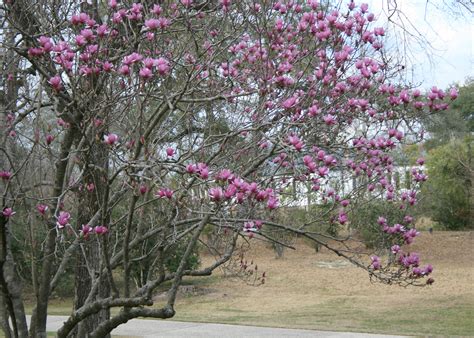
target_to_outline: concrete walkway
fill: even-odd
[[[221,324],[201,323],[182,322],[163,320],[155,320],[133,319],[125,324],[121,325],[111,333],[114,336],[123,336],[136,338],[140,337],[144,338],[161,337],[184,337],[188,338],[195,337],[291,337],[332,337],[355,338],[371,337],[390,338],[388,337],[398,338],[403,336],[378,335],[363,333],[333,332],[292,329],[270,328]],[[57,331],[68,317],[64,316],[48,316],[47,331]]]

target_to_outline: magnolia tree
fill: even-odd
[[[371,278],[387,283],[419,285],[432,284],[430,265],[422,266],[419,257],[407,248],[418,233],[411,225],[410,207],[416,203],[418,185],[426,180],[421,161],[411,173],[414,181],[411,190],[397,191],[390,178],[395,165],[390,152],[403,143],[420,140],[418,119],[447,108],[449,99],[455,99],[456,91],[446,94],[434,87],[428,94],[397,84],[397,68],[383,46],[384,28],[378,27],[366,4],[347,3],[332,5],[316,1],[232,0],[207,1],[189,0],[140,1],[6,0],[0,8],[2,13],[1,180],[2,204],[0,218],[2,327],[7,337],[45,337],[48,301],[66,275],[75,275],[75,297],[72,312],[57,333],[59,337],[74,336],[105,337],[119,325],[135,317],[171,318],[175,313],[175,299],[184,276],[207,276],[231,260],[241,238],[275,240],[275,232],[282,231],[316,242],[367,271]],[[401,219],[378,218],[386,252],[380,257],[352,245],[349,236],[342,238],[316,233],[310,225],[339,225],[349,228],[354,205],[371,199],[384,200],[388,208],[403,209]],[[310,215],[310,222],[300,225],[279,222],[275,214],[284,210],[298,195],[285,195],[291,185],[303,185],[314,202],[326,207]],[[216,259],[211,265],[193,269],[186,264],[205,228],[211,227],[219,243],[212,249]],[[36,302],[28,329],[24,307],[25,279]],[[164,265],[177,243],[184,247],[177,268],[172,271]],[[146,259],[148,272],[134,284],[133,270]],[[157,288],[168,289],[166,301],[154,303],[152,297]],[[336,189],[337,180],[358,181],[349,189]],[[110,308],[121,308],[111,316]]]

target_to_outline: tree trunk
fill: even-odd
[[[77,224],[80,232],[81,226],[87,224],[94,215],[100,208],[104,198],[105,186],[107,184],[108,150],[104,144],[94,137],[91,137],[90,151],[88,153],[88,157],[83,159],[84,178],[81,190],[78,194],[78,213]],[[109,280],[104,276],[99,275],[102,269],[101,262],[101,250],[99,240],[96,236],[90,236],[92,237],[83,241],[82,250],[78,250],[76,259],[75,280],[75,294],[74,309],[76,310],[86,304],[86,301],[93,301],[99,298],[105,298],[109,296],[110,292]],[[110,316],[110,311],[106,309],[90,316],[79,324],[71,335],[78,337],[86,337],[90,333],[103,321],[107,320]],[[100,278],[99,287],[97,294],[90,297],[92,285],[97,278]],[[104,221],[104,217],[101,217],[101,221]]]
[[[11,251],[11,239],[8,226],[9,222],[7,218],[0,214],[0,322],[6,337],[27,337],[28,333],[26,319],[22,297],[22,284],[19,276],[17,273],[13,255]],[[17,160],[15,144],[8,136],[8,120],[7,115],[12,112],[16,113],[17,101],[19,88],[18,71],[19,57],[10,49],[1,48],[0,51],[0,87],[4,89],[0,94],[0,111],[4,112],[0,115],[0,123],[1,147],[7,152],[10,160],[14,162]],[[15,34],[7,27],[3,27],[7,33],[3,36],[6,46],[15,44]],[[5,169],[16,163],[8,163],[6,156],[2,154],[0,157],[0,168]],[[10,197],[9,191],[0,191],[1,196]],[[1,204],[0,210],[8,206]],[[10,326],[9,319],[11,319],[12,328]]]

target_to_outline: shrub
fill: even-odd
[[[377,221],[381,215],[387,219],[390,224],[401,223],[404,217],[406,212],[397,208],[387,207],[387,204],[379,200],[371,200],[364,203],[360,203],[352,208],[350,219],[351,225],[350,223],[351,228],[355,229],[368,249],[384,246],[386,246],[388,235],[382,231],[381,227]]]
[[[170,272],[176,272],[187,247],[187,242],[178,242],[170,248],[166,256],[165,265],[166,269]],[[198,246],[195,246],[192,252],[187,259],[185,265],[185,269],[195,269],[200,266],[200,259],[199,255]]]
[[[472,199],[473,189],[472,174],[473,176],[472,159],[474,154],[473,137],[467,137],[463,140],[454,140],[447,144],[433,149],[428,154],[426,163],[428,168],[429,179],[423,188],[422,193],[430,215],[434,221],[438,222],[447,229],[452,230],[456,230],[466,228],[473,228],[474,224],[472,208],[474,208]]]

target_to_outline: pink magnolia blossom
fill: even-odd
[[[269,195],[267,191],[263,190],[259,191],[258,191],[255,197],[256,200],[259,201],[263,201],[267,199]]]
[[[230,184],[226,189],[224,193],[225,200],[226,199],[231,199],[232,197],[236,195],[237,191],[236,185]]]
[[[45,215],[48,209],[48,206],[43,204],[38,204],[36,207],[37,210],[40,214]]]
[[[419,234],[419,232],[415,229],[410,229],[403,234],[403,238],[404,238],[406,244],[410,244],[413,242],[414,238],[418,236]]]
[[[53,46],[52,41],[51,43],[51,38],[44,36],[40,36],[40,37],[38,40],[38,41],[43,48],[43,49],[45,52],[49,52],[52,50]]]
[[[193,0],[181,0],[181,5],[182,3],[185,7],[189,7],[193,2]]]
[[[61,77],[58,75],[55,76],[50,78],[48,82],[55,91],[60,91],[62,88]]]
[[[189,164],[187,165],[186,166],[186,172],[189,174],[193,174],[197,172],[198,170],[197,166],[194,164]]]
[[[108,145],[114,145],[118,140],[119,139],[117,135],[113,133],[109,133],[111,134],[104,135],[104,142]]]
[[[328,168],[324,166],[323,167],[319,167],[318,170],[318,175],[322,177],[323,177],[327,176],[329,172],[329,168]]]
[[[405,134],[401,131],[397,131],[395,136],[397,140],[401,141],[403,139],[404,135]]]
[[[394,255],[395,254],[399,253],[401,249],[399,245],[394,245],[391,247],[391,251]]]
[[[159,17],[161,18],[158,18],[159,24],[159,28],[163,30],[169,26],[170,26],[171,22],[169,19],[163,17]]]
[[[202,163],[198,163],[197,168],[198,171],[201,178],[204,179],[208,179],[209,177],[209,170],[206,164]]]
[[[149,31],[146,33],[146,37],[148,41],[153,41],[153,40],[155,36],[155,34],[153,32]]]
[[[224,169],[220,171],[216,177],[217,180],[225,181],[230,180],[234,177],[233,176],[231,170],[227,169]]]
[[[166,59],[161,57],[156,60],[155,65],[159,74],[163,76],[168,74],[170,69],[169,61]]]
[[[83,24],[87,22],[90,18],[88,14],[84,13],[80,13],[77,15],[73,15],[71,19],[71,23],[74,25]]]
[[[154,4],[152,10],[152,11],[154,14],[159,16],[162,12],[162,7],[158,4]]]
[[[140,184],[139,191],[142,196],[143,195],[148,191],[148,189],[147,185],[142,184],[141,186]]]
[[[151,30],[154,30],[160,27],[160,21],[157,19],[147,19],[149,20],[145,20],[145,27],[146,27]]]
[[[413,271],[413,275],[417,276],[415,277],[420,277],[424,275],[422,274],[424,274],[422,269],[417,267],[415,268],[413,268],[412,273]]]
[[[162,188],[158,191],[157,196],[160,198],[166,198],[171,199],[174,193],[174,191],[168,188]]]
[[[430,264],[429,264],[423,268],[423,273],[426,275],[428,275],[432,273],[433,271],[433,266]]]
[[[155,63],[155,59],[151,58],[146,58],[142,61],[145,67],[151,69],[154,67]]]
[[[112,18],[112,22],[115,24],[121,23],[126,16],[126,11],[123,9],[121,9],[113,14]]]
[[[99,26],[96,31],[97,31],[97,35],[102,38],[106,36],[108,33],[108,28],[106,24],[103,24]]]
[[[16,214],[16,212],[14,212],[12,208],[8,207],[7,207],[3,209],[2,214],[5,218],[10,218],[12,216]]]
[[[146,80],[151,79],[153,77],[153,73],[150,68],[145,67],[143,68],[141,68],[139,72],[139,76]]]
[[[294,135],[290,135],[288,138],[288,142],[296,149],[294,150],[301,151],[303,147],[304,146],[302,142],[299,138],[298,136]]]
[[[129,75],[130,73],[130,67],[127,65],[122,65],[118,70],[119,73],[123,75]]]
[[[143,58],[144,57],[140,54],[136,52],[134,52],[128,55],[123,58],[123,64],[129,66],[142,60]]]
[[[65,211],[60,211],[58,218],[57,216],[57,220],[56,224],[59,229],[61,229],[68,225],[71,217],[70,213]]]
[[[383,27],[376,27],[374,30],[374,34],[377,36],[383,36],[385,35],[385,31]]]
[[[270,197],[267,202],[267,205],[268,209],[273,210],[279,207],[279,203],[278,199],[274,198],[275,197]]]
[[[102,225],[101,226],[97,226],[94,228],[94,232],[98,235],[103,235],[109,232],[108,228],[106,226]]]
[[[248,231],[254,228],[255,224],[254,226],[254,222],[248,221],[250,222],[245,222],[244,225],[244,231]]]
[[[89,42],[93,40],[94,40],[95,37],[93,31],[90,29],[84,29],[80,31],[80,35],[82,36]]]
[[[28,54],[33,57],[37,57],[43,55],[45,51],[44,52],[43,48],[42,48],[33,47],[28,49]]]
[[[342,225],[343,225],[348,222],[348,217],[346,213],[343,212],[338,215],[338,222]]]
[[[7,171],[3,170],[5,171],[0,171],[0,178],[5,181],[8,181],[11,177],[12,175],[10,171]]]
[[[450,93],[449,93],[451,100],[455,100],[458,96],[458,91],[456,87],[454,87],[450,89]]]
[[[75,37],[75,41],[78,46],[83,46],[87,44],[87,41],[85,37],[81,35],[79,35]]]
[[[283,108],[288,109],[289,109],[295,106],[297,101],[297,98],[293,96],[285,100],[282,104]]]
[[[80,233],[85,239],[88,239],[89,234],[92,233],[93,229],[87,224],[83,225],[82,225]]]
[[[244,193],[240,192],[239,191],[236,195],[236,203],[238,204],[242,204],[244,202],[245,198],[246,197]]]
[[[395,137],[396,133],[397,135],[397,130],[393,128],[392,128],[388,130],[388,134],[390,138]]]
[[[319,6],[319,1],[317,0],[308,0],[308,4],[311,8],[313,10],[317,10]]]
[[[374,270],[379,270],[381,267],[381,261],[379,257],[374,255],[374,256],[371,257],[371,265]]]
[[[46,140],[46,144],[49,145],[54,141],[54,136],[50,134],[48,134],[48,136],[47,134],[45,138]]]
[[[329,114],[324,116],[323,115],[323,119],[325,123],[329,126],[337,124],[336,123],[336,119],[333,115]]]
[[[231,5],[231,0],[219,0],[220,5],[222,6],[225,11],[228,11]]]
[[[168,157],[172,157],[175,153],[175,150],[173,148],[169,147],[166,149],[166,153]]]
[[[209,196],[211,200],[217,202],[223,199],[224,195],[224,193],[221,187],[214,187],[209,189]]]
[[[104,72],[109,72],[113,70],[114,69],[113,64],[108,61],[106,61],[102,64],[102,68]]]
[[[143,16],[142,14],[143,6],[141,3],[132,3],[132,7],[129,10],[128,15],[127,13],[127,18],[132,21],[139,20],[141,20]]]

